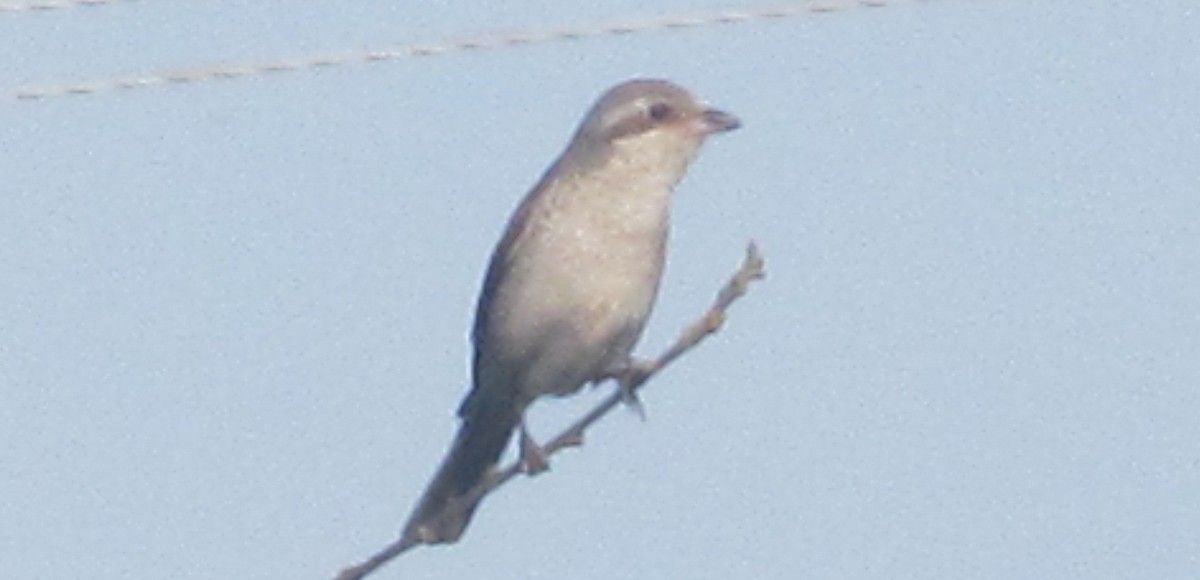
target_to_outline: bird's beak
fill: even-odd
[[[705,128],[705,132],[709,134],[725,132],[735,130],[741,126],[741,121],[735,116],[729,113],[715,109],[708,109],[703,112],[702,120]]]

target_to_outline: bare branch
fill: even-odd
[[[719,331],[725,321],[727,309],[749,290],[750,283],[765,277],[764,262],[755,243],[750,241],[742,265],[720,291],[709,310],[700,318],[681,333],[674,344],[655,359],[639,362],[612,378],[617,380],[619,388],[556,437],[543,444],[542,451],[546,458],[565,448],[582,445],[585,430],[623,402],[629,402],[638,389],[653,376],[709,336]],[[391,560],[424,541],[410,534],[401,537],[368,559],[339,573],[336,580],[360,580]],[[501,469],[496,470],[473,490],[459,499],[460,506],[473,506],[478,500],[506,483],[523,471],[519,459]]]

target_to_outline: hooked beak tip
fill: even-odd
[[[704,112],[703,116],[705,125],[710,133],[718,133],[730,131],[737,129],[741,126],[741,121],[735,116],[727,112],[716,109],[709,109]]]

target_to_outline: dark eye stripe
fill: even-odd
[[[665,103],[659,102],[650,106],[648,113],[651,120],[658,122],[664,121],[671,117],[673,112],[672,108]]]
[[[617,139],[645,132],[675,121],[684,115],[684,109],[672,103],[660,100],[647,103],[632,103],[624,109],[619,111],[619,116],[606,131],[605,138],[609,140]]]

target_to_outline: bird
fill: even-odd
[[[660,79],[632,79],[612,87],[597,100],[581,121],[568,145],[519,204],[491,256],[477,304],[472,335],[474,351],[471,388],[458,409],[460,425],[447,453],[404,526],[403,537],[425,544],[457,543],[482,499],[477,489],[497,463],[515,431],[521,430],[523,465],[540,465],[537,448],[524,430],[524,415],[536,398],[571,395],[586,385],[616,376],[633,362],[632,353],[654,305],[664,267],[672,193],[708,136],[740,128],[741,121],[730,113],[709,107],[679,85]]]

